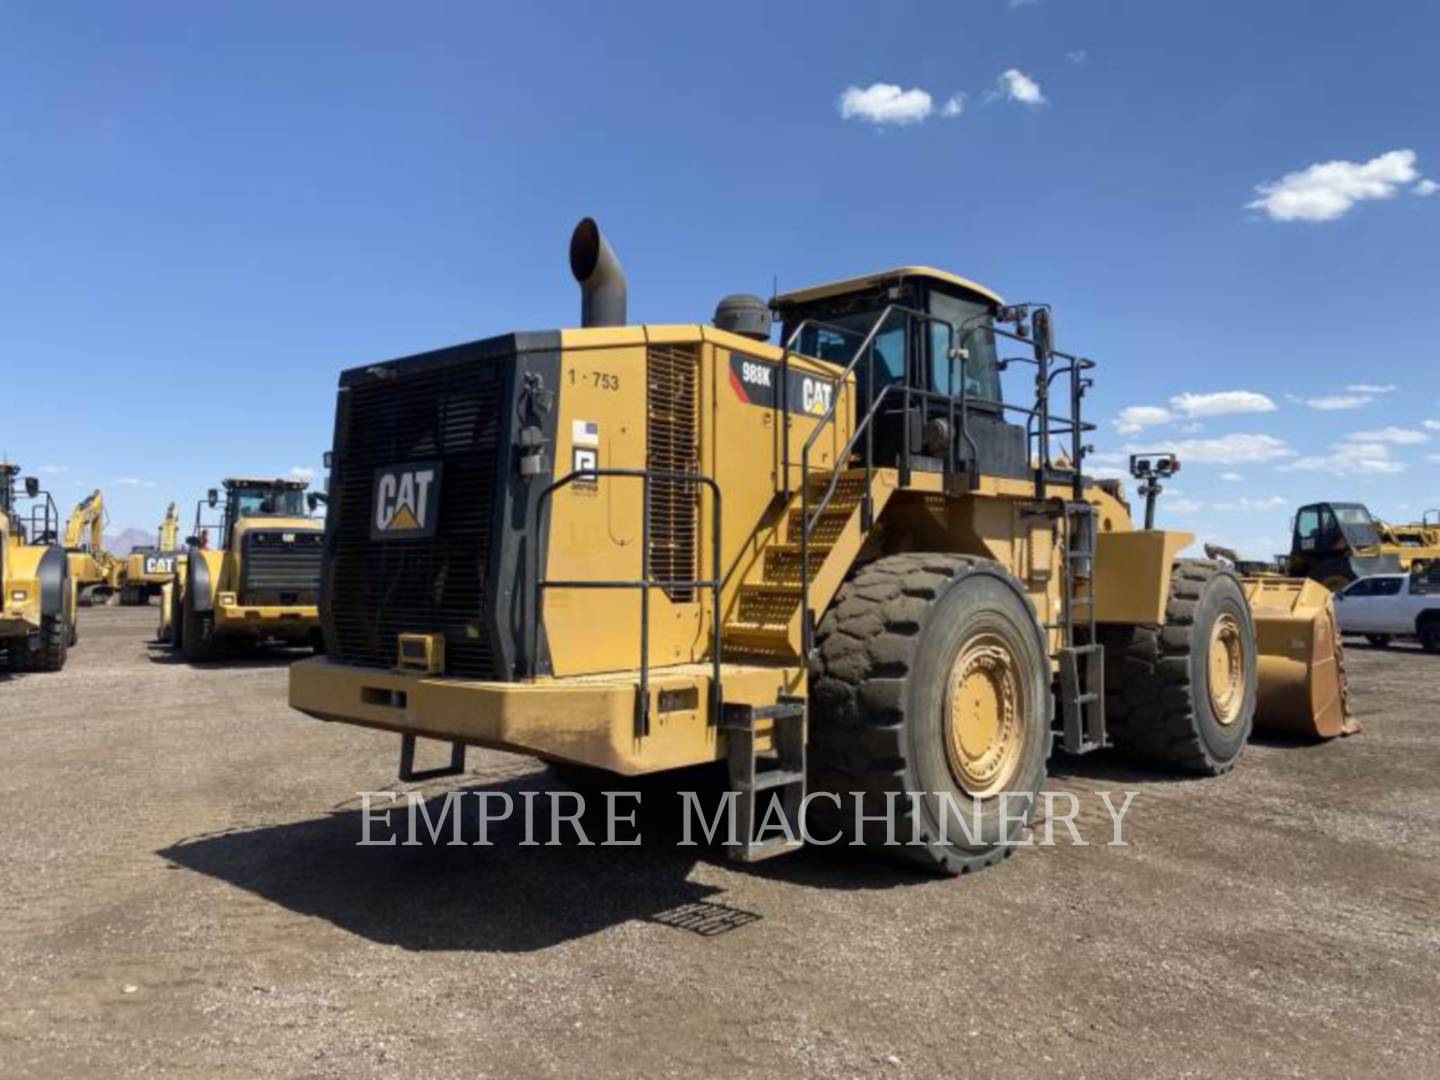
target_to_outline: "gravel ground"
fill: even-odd
[[[287,709],[285,654],[192,669],[149,644],[154,609],[84,609],[80,642],[65,672],[0,681],[0,744],[9,820],[0,838],[0,1076],[352,1077],[705,1076],[1438,1076],[1440,1059],[1440,793],[1440,660],[1407,648],[1351,651],[1353,695],[1365,734],[1321,746],[1255,742],[1230,776],[1185,782],[1133,771],[1106,755],[1054,763],[1052,786],[1078,793],[1086,846],[1037,847],[979,875],[951,881],[914,876],[841,850],[811,850],[744,870],[705,849],[673,847],[672,816],[652,807],[640,819],[648,841],[640,848],[525,847],[509,822],[492,830],[495,847],[360,848],[356,791],[394,788],[397,738],[313,721]],[[532,759],[471,750],[465,788],[513,791],[557,786]],[[1107,846],[1111,822],[1096,792],[1138,791],[1125,822],[1129,847]]]

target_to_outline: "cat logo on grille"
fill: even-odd
[[[434,535],[438,511],[441,465],[437,462],[421,462],[376,469],[373,489],[371,539],[423,539]]]

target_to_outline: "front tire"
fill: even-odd
[[[1389,647],[1391,643],[1391,638],[1387,635],[1371,634],[1366,636],[1367,642],[1373,647],[1379,649],[1385,649]]]
[[[213,611],[197,612],[187,604],[184,611],[181,623],[183,630],[180,635],[180,645],[183,656],[188,662],[196,663],[214,660],[219,652],[215,636]]]
[[[1143,626],[1102,628],[1101,638],[1106,654],[1107,726],[1114,745],[1136,759],[1162,769],[1214,776],[1228,771],[1234,765],[1252,732],[1258,685],[1257,647],[1252,615],[1237,574],[1215,562],[1180,559],[1174,565],[1164,627]]]
[[[885,821],[866,822],[860,840],[937,873],[961,874],[998,862],[1015,848],[1043,780],[1051,741],[1052,695],[1044,634],[1021,587],[1001,566],[988,560],[949,555],[906,554],[886,557],[864,566],[843,588],[817,630],[817,650],[811,665],[811,790],[840,796],[840,808],[829,798],[812,799],[813,836],[823,840],[837,832],[855,839],[855,792],[867,818],[893,812],[895,846],[889,846]],[[967,837],[953,811],[942,806],[943,795],[955,799],[975,835]],[[908,793],[925,793],[915,806]]]
[[[71,629],[63,613],[42,615],[40,630],[40,646],[30,657],[29,665],[34,671],[49,672],[57,672],[63,669],[68,655]]]

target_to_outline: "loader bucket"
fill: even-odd
[[[1244,578],[1244,586],[1254,619],[1258,657],[1258,697],[1254,726],[1258,732],[1326,739],[1359,731],[1349,712],[1343,650],[1335,617],[1332,594],[1322,584],[1306,579],[1270,577]]]

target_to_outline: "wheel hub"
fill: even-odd
[[[1014,776],[1023,746],[1026,710],[1026,690],[1020,667],[1008,645],[998,636],[986,633],[972,638],[962,649],[950,671],[944,705],[945,742],[948,765],[957,784],[971,797],[982,798],[1004,789]]]
[[[1245,659],[1241,626],[1232,614],[1224,613],[1217,619],[1211,631],[1208,654],[1208,691],[1212,713],[1219,723],[1226,726],[1234,723],[1242,714],[1246,684]]]

